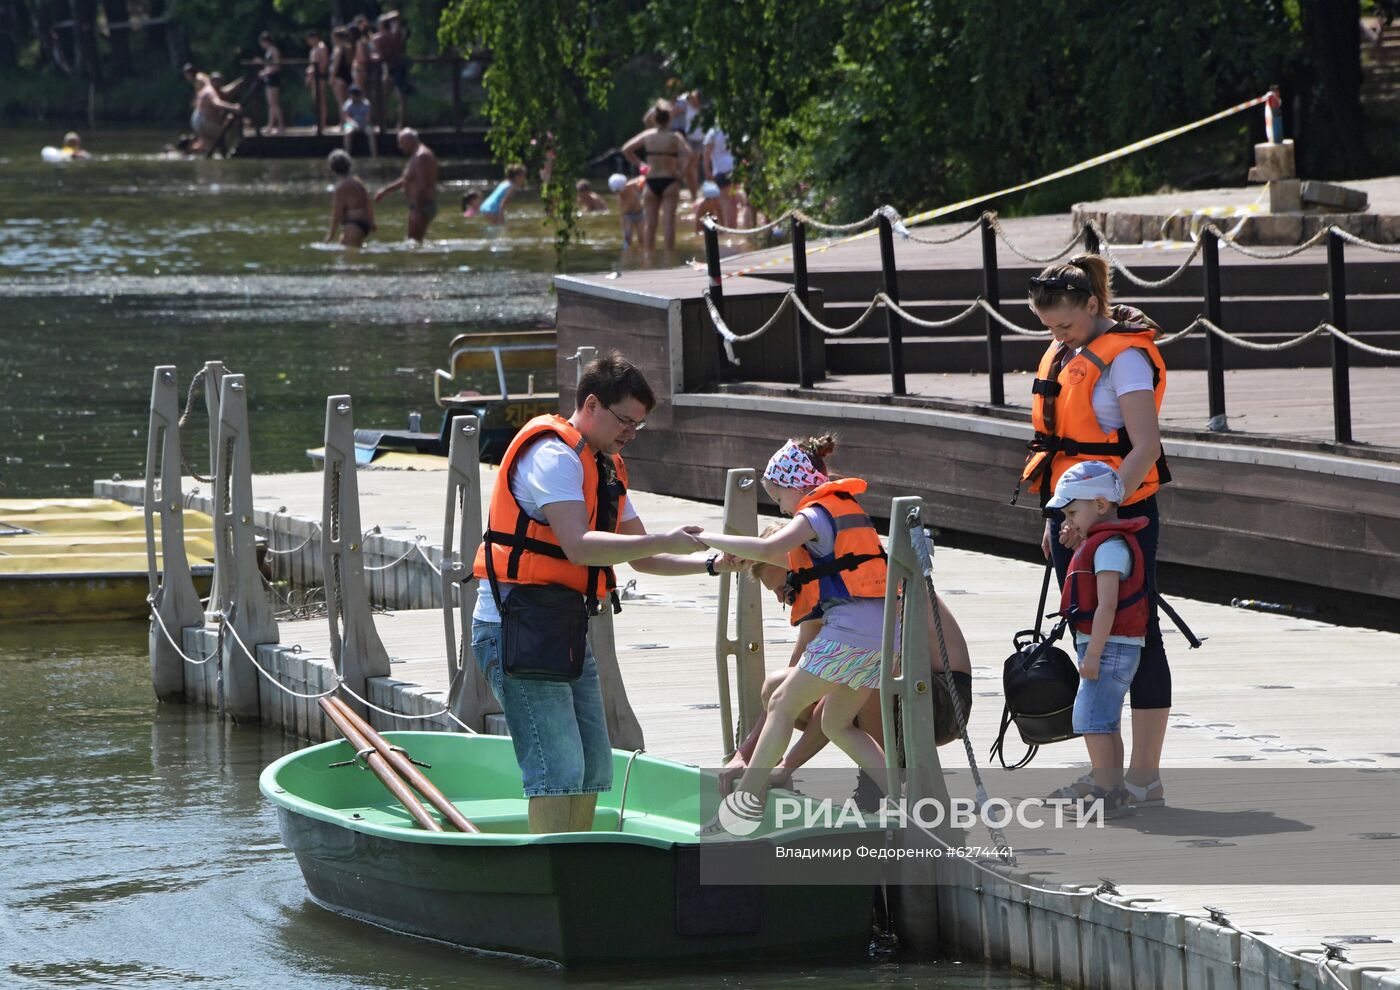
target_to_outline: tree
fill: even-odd
[[[465,52],[486,49],[492,62],[484,77],[492,151],[500,161],[522,161],[535,175],[544,169],[541,196],[547,216],[554,222],[561,249],[574,234],[576,206],[573,179],[581,172],[592,150],[593,135],[588,123],[588,108],[606,104],[614,75],[631,55],[635,42],[627,0],[456,0],[444,10],[439,35],[441,46]]]

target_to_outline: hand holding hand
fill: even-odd
[[[697,535],[704,531],[701,526],[689,525],[674,528],[665,534],[665,552],[685,555],[708,549],[708,545]]]

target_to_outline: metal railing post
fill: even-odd
[[[332,662],[347,687],[360,697],[371,701],[369,679],[390,676],[390,660],[373,621],[366,585],[355,455],[352,400],[349,395],[327,396],[324,438],[323,496],[320,544]],[[374,723],[372,711],[352,697],[344,701],[360,716]],[[386,699],[375,703],[387,708]]]
[[[246,387],[244,375],[226,374],[221,378],[213,517],[219,608],[226,613],[223,621],[235,631],[250,654],[262,644],[279,642],[278,629],[256,557],[256,532],[253,513]],[[221,712],[226,711],[236,722],[255,721],[260,717],[260,675],[233,635],[226,633],[215,688],[209,696],[219,695]]]
[[[725,761],[734,755],[738,745],[752,730],[763,710],[760,698],[765,671],[765,660],[762,623],[762,587],[756,578],[745,572],[720,574],[716,639],[716,659],[720,696],[720,713]],[[727,535],[756,536],[758,531],[757,498],[757,472],[750,468],[728,470],[721,532]],[[738,692],[738,721],[734,717],[729,664],[731,656],[734,663],[734,676]],[[735,634],[731,639],[729,634],[731,592],[736,605]]]
[[[884,290],[889,299],[896,303],[900,302],[893,239],[893,227],[887,211],[881,211],[878,221],[879,241]],[[902,320],[891,310],[886,308],[886,317],[892,394],[902,396],[907,394],[903,359],[902,336]]]
[[[984,213],[981,219],[981,235],[984,282],[983,297],[989,307],[999,313],[1000,303],[996,234],[989,214]],[[990,401],[991,405],[1005,405],[1004,392],[1001,326],[992,313],[984,314],[987,342],[987,364],[989,380]]]
[[[1335,336],[1331,336],[1332,388],[1333,395],[1334,435],[1336,443],[1353,443],[1350,391],[1350,361],[1349,344]],[[1344,241],[1333,229],[1328,236],[1328,292],[1331,325],[1344,332],[1348,332],[1346,288],[1344,260]]]
[[[797,297],[804,306],[810,308],[809,285],[806,252],[806,226],[801,220],[792,220],[792,244],[794,288]],[[814,381],[808,358],[810,327],[800,311],[794,311],[795,325],[796,367],[798,383],[801,388],[813,388]]]
[[[480,589],[473,575],[473,567],[482,533],[479,439],[479,422],[476,416],[460,416],[452,420],[443,541],[441,547],[442,572],[441,592],[450,683],[448,706],[453,715],[476,731],[486,731],[485,716],[500,711],[500,706],[476,663],[471,645],[472,617]]]
[[[181,397],[176,366],[155,367],[150,410],[143,506],[151,606],[157,615],[150,622],[148,641],[153,688],[159,702],[181,701],[185,695],[185,663],[181,655],[183,628],[203,626],[204,612],[189,569],[184,530],[179,423]],[[160,563],[158,567],[155,522],[157,514],[160,521]],[[162,623],[171,636],[169,640],[161,628]]]
[[[718,238],[718,232],[714,226],[712,218],[707,217],[704,221],[704,229],[703,233],[705,249],[710,298],[721,317],[725,316],[723,304],[724,292]],[[715,380],[722,383],[724,379],[724,371],[727,360],[724,338],[716,331],[716,345],[717,363]]]
[[[1085,221],[1083,225],[1085,248],[1087,253],[1097,254],[1101,252],[1101,245],[1099,237],[1091,222]]]
[[[1225,394],[1223,342],[1214,332],[1206,332],[1206,361],[1208,392],[1208,430],[1218,432],[1228,431]],[[1201,232],[1202,255],[1204,272],[1204,302],[1206,318],[1216,326],[1221,326],[1221,287],[1218,236],[1213,227],[1208,227]]]

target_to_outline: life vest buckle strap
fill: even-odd
[[[1050,379],[1035,378],[1033,382],[1031,390],[1033,395],[1039,395],[1051,398],[1058,397],[1062,390],[1062,385],[1057,381]]]

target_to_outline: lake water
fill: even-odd
[[[155,157],[167,134],[86,135],[97,160],[62,167],[41,165],[38,150],[58,133],[0,130],[0,382],[0,498],[90,494],[94,477],[142,474],[152,365],[175,362],[184,380],[209,358],[248,375],[254,471],[309,469],[303,450],[320,442],[326,394],[353,393],[360,424],[400,424],[409,408],[432,414],[432,375],[457,332],[550,325],[554,252],[536,201],[527,198],[502,234],[445,208],[422,249],[387,237],[403,219],[402,201],[385,203],[379,217],[387,236],[353,258],[322,246],[329,198],[323,166],[314,162],[187,162]],[[0,779],[5,782],[6,827],[0,834],[0,985],[11,987],[403,988],[617,986],[845,988],[850,986],[1006,990],[1040,985],[1026,977],[959,962],[873,962],[863,966],[705,971],[572,974],[479,956],[344,920],[309,903],[295,860],[279,843],[275,816],[256,789],[260,769],[299,744],[278,732],[222,723],[201,708],[156,705],[151,693],[143,623],[84,626],[0,626]],[[615,216],[584,221],[585,241],[565,260],[565,270],[596,270],[635,262],[621,255]],[[698,240],[683,240],[667,265],[702,253]],[[192,436],[185,447],[189,463],[201,464],[204,444]],[[393,177],[395,165],[385,162],[368,177],[374,186]],[[457,202],[466,183],[449,180],[440,202]]]

